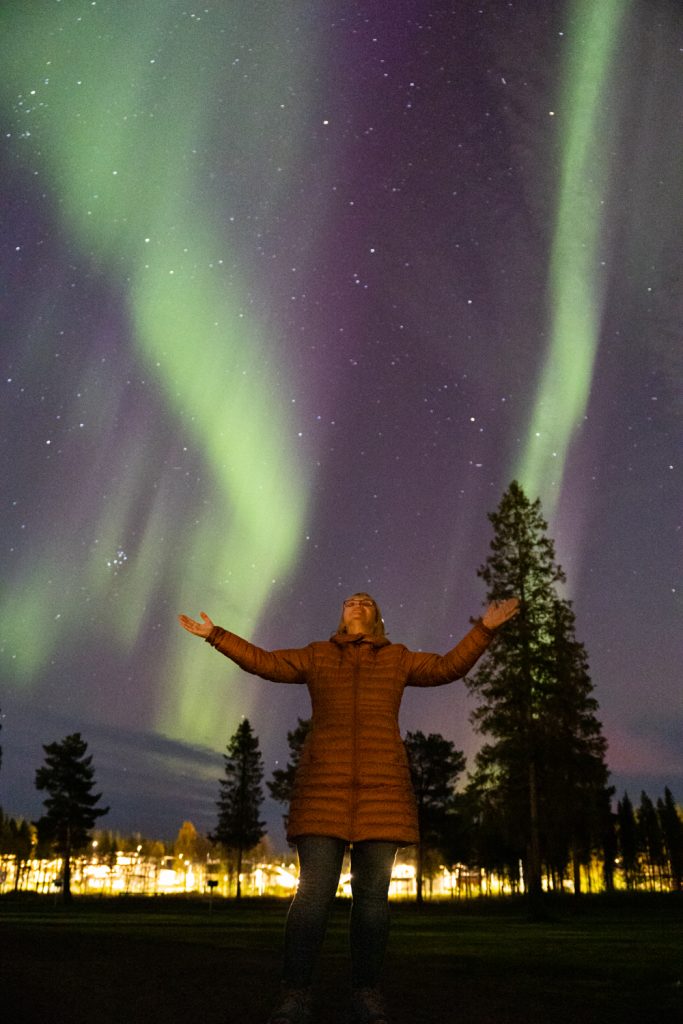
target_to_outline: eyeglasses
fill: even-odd
[[[374,608],[374,602],[368,599],[357,599],[353,598],[351,599],[344,600],[343,605],[344,608],[352,608],[356,606],[366,608]]]

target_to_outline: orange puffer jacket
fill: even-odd
[[[399,732],[398,715],[404,686],[441,686],[465,675],[489,645],[494,634],[479,622],[446,656],[412,651],[383,637],[338,633],[326,642],[315,642],[302,649],[266,651],[217,626],[206,640],[246,671],[275,682],[307,684],[312,702],[312,726],[301,754],[288,820],[288,838],[311,834],[339,837],[350,842],[372,839],[411,844],[418,841],[417,815],[406,751]]]

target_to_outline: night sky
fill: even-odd
[[[267,775],[287,758],[286,733],[309,711],[307,692],[247,676],[177,625],[176,614],[208,612],[216,622],[268,648],[303,645],[335,631],[343,596],[365,589],[377,597],[391,638],[414,648],[443,652],[464,634],[486,600],[478,572],[492,536],[488,518],[513,478],[542,503],[588,653],[616,794],[661,796],[665,785],[683,802],[682,587],[683,542],[680,129],[683,10],[677,0],[451,0],[238,0],[194,7],[183,0],[15,0],[0,11],[2,227],[1,381],[0,805],[9,813],[37,818],[42,804],[33,782],[46,744],[77,730],[87,739],[108,814],[101,826],[171,837],[187,818],[202,832],[213,827],[222,751],[244,715],[260,738]],[[481,741],[467,721],[475,702],[459,685],[406,693],[401,728],[440,732],[472,757]],[[267,800],[263,812],[279,843],[281,807]]]

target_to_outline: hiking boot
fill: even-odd
[[[390,1024],[386,1011],[383,998],[378,988],[365,987],[354,990],[352,994],[352,1024]]]
[[[312,1000],[310,988],[299,988],[283,987],[280,996],[278,1003],[268,1019],[268,1024],[312,1024]]]

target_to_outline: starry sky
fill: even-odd
[[[111,828],[170,838],[187,818],[202,832],[213,827],[222,750],[244,715],[259,736],[267,775],[287,758],[286,734],[309,709],[306,692],[246,676],[177,625],[176,613],[207,611],[216,622],[268,648],[302,645],[335,631],[343,596],[366,589],[379,600],[390,638],[424,650],[445,651],[464,634],[486,598],[476,571],[488,554],[491,513],[513,478],[542,503],[588,653],[616,791],[657,798],[667,784],[683,802],[682,587],[683,544],[680,133],[683,12],[676,0],[395,0],[241,0],[196,7],[185,0],[40,0],[3,4],[0,14],[2,219],[1,380],[0,804],[9,813],[38,817],[41,798],[32,784],[46,744],[79,730],[88,742]],[[481,741],[468,722],[474,700],[457,684],[429,692],[406,692],[401,728],[441,732],[472,758]],[[281,840],[280,807],[267,800],[263,811],[276,842]]]

